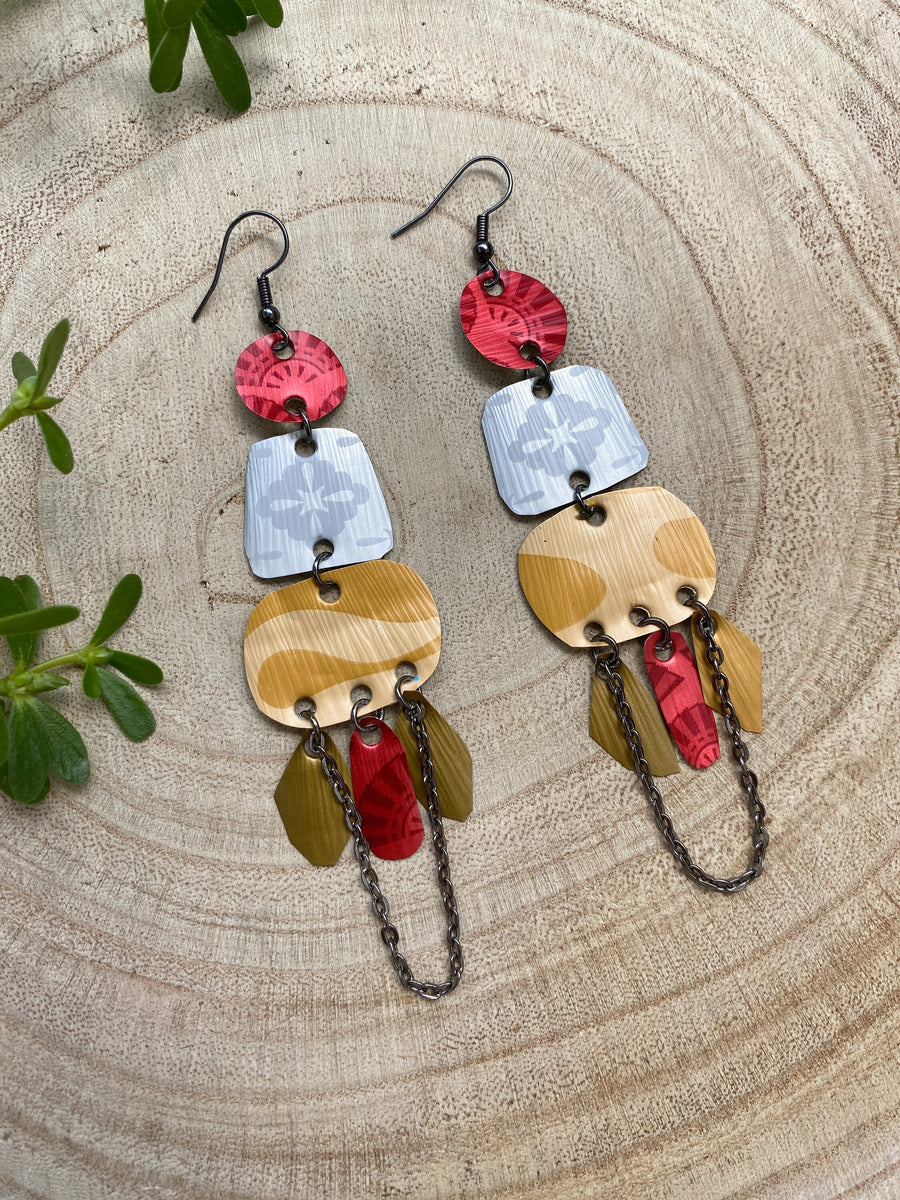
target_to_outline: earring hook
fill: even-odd
[[[208,290],[190,320],[195,323],[218,285],[223,266],[229,239],[233,231],[240,222],[252,216],[261,216],[273,221],[279,228],[283,237],[284,246],[281,254],[275,262],[260,273],[256,279],[261,304],[259,315],[260,321],[271,330],[280,332],[282,341],[272,348],[277,351],[285,349],[290,343],[289,337],[279,323],[280,319],[280,312],[273,304],[268,276],[284,262],[288,255],[290,247],[289,236],[285,225],[277,216],[264,210],[248,210],[233,220],[226,229],[213,279]]]
[[[499,281],[499,272],[492,260],[493,248],[488,238],[488,218],[506,203],[513,191],[513,179],[511,171],[507,164],[500,158],[492,155],[479,155],[466,162],[432,200],[425,209],[390,234],[392,239],[397,237],[424,219],[437,205],[463,174],[474,165],[481,162],[492,162],[501,167],[507,178],[507,189],[501,199],[478,215],[476,219],[476,241],[474,249],[480,264],[479,271],[491,267],[494,277],[484,286],[488,286]]]

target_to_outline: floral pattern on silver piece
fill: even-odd
[[[370,459],[360,439],[350,431],[333,428],[315,430],[315,452],[304,456],[295,449],[301,435],[292,432],[254,444],[250,449],[246,486],[245,548],[253,573],[262,578],[277,578],[311,571],[315,556],[314,545],[324,539],[334,544],[334,553],[323,563],[322,570],[383,557],[393,546],[392,529],[387,507]]]
[[[486,403],[482,424],[499,493],[510,509],[520,515],[538,515],[571,502],[573,494],[569,479],[578,470],[591,479],[585,494],[601,491],[640,471],[648,462],[648,451],[610,378],[599,368],[576,365],[551,372],[552,393],[545,398],[534,395],[530,378],[511,385],[494,394]]]

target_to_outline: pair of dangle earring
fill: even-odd
[[[251,693],[261,712],[284,725],[309,731],[295,751],[275,791],[275,802],[291,842],[314,866],[334,866],[350,837],[368,897],[400,984],[426,999],[436,999],[455,989],[464,971],[459,922],[443,819],[464,820],[472,810],[472,759],[460,738],[412,684],[422,685],[437,667],[441,641],[440,619],[430,590],[411,568],[382,557],[393,548],[391,521],[375,471],[360,439],[348,429],[312,426],[344,401],[348,379],[333,349],[311,333],[285,330],[273,301],[269,276],[289,255],[289,236],[281,219],[260,209],[239,215],[227,228],[212,284],[191,319],[196,320],[218,284],[230,235],[244,219],[255,215],[274,221],[284,238],[281,256],[257,277],[260,320],[267,331],[240,354],[234,374],[240,399],[255,415],[293,428],[250,446],[246,483],[245,548],[253,573],[264,579],[307,576],[267,594],[249,616],[244,641],[245,671]],[[448,977],[438,984],[415,978],[403,953],[372,858],[403,859],[415,853],[425,837],[419,804],[428,814],[446,926]],[[350,721],[349,770],[326,728]],[[396,730],[383,721],[385,707],[399,705]]]
[[[563,303],[538,279],[496,267],[488,234],[489,217],[507,202],[514,186],[509,166],[496,156],[482,155],[467,161],[424,210],[390,235],[396,238],[428,215],[465,171],[479,162],[494,162],[505,172],[507,187],[501,200],[477,216],[475,230],[476,275],[463,289],[459,308],[462,327],[471,344],[493,364],[529,373],[489,398],[481,421],[498,491],[514,514],[536,516],[566,506],[531,532],[518,555],[519,578],[527,600],[542,623],[568,646],[590,648],[593,659],[590,735],[615,758],[636,773],[664,840],[684,871],[701,886],[722,893],[739,892],[762,873],[768,840],[763,807],[742,730],[761,731],[761,654],[752,640],[708,606],[715,585],[716,561],[707,532],[697,516],[678,498],[660,487],[641,487],[604,491],[645,468],[649,454],[610,377],[596,367],[574,365],[550,371],[565,345],[568,321]],[[675,746],[689,765],[703,770],[721,754],[713,709],[721,712],[750,818],[752,851],[745,871],[731,878],[716,877],[696,864],[675,830],[654,778],[679,771]],[[655,700],[621,660],[620,643],[642,636],[648,626],[642,654]],[[694,652],[673,625],[690,618]]]

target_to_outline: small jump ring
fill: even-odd
[[[490,268],[491,273],[491,277],[482,281],[482,287],[486,289],[498,285],[503,286],[498,267],[497,267],[492,258],[488,258],[480,262],[478,270],[478,275]]]
[[[372,728],[371,719],[381,720],[384,715],[384,709],[380,708],[367,715],[370,722],[368,725],[363,725],[359,717],[358,713],[361,706],[370,701],[361,699],[354,702],[352,706],[350,718],[354,728],[360,733],[364,732],[368,728]]]
[[[293,350],[293,345],[287,332],[279,323],[274,323],[268,326],[272,332],[278,332],[281,336],[279,341],[274,344],[271,348],[274,353],[280,353],[290,346]]]
[[[298,716],[306,720],[310,723],[311,729],[310,735],[306,740],[306,747],[313,749],[314,753],[324,747],[324,741],[321,727],[312,708],[298,713]]]
[[[683,592],[688,593],[687,598],[682,602],[685,607],[695,609],[708,619],[714,623],[714,619],[707,605],[699,599],[696,589],[689,585],[685,585],[676,592],[676,600],[678,595]]]
[[[409,703],[404,697],[402,688],[405,683],[410,682],[415,682],[418,677],[408,674],[404,674],[398,678],[395,687],[395,692],[398,703],[405,706]]]
[[[670,626],[664,620],[652,616],[647,608],[643,606],[635,606],[632,610],[633,613],[643,613],[646,615],[635,623],[640,627],[644,627],[648,625],[652,625],[658,627],[664,634],[662,641],[658,643],[660,649],[669,649],[673,644]]]
[[[320,572],[320,567],[321,563],[332,555],[333,551],[326,550],[315,556],[312,566],[312,576],[321,593],[326,587],[336,586],[335,580],[323,578]]]
[[[307,444],[315,445],[315,439],[307,412],[303,409],[297,417],[298,422],[302,425],[302,430],[299,435],[299,440]]]
[[[594,646],[592,653],[595,666],[600,663],[610,664],[619,662],[619,645],[616,640],[601,630],[588,639]],[[605,654],[601,652],[601,646],[609,651]]]

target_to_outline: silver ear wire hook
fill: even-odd
[[[501,167],[507,178],[507,190],[501,199],[478,215],[476,219],[476,239],[474,250],[479,262],[479,273],[490,267],[493,276],[485,284],[486,288],[499,282],[499,272],[492,260],[493,248],[488,238],[488,222],[489,216],[503,206],[510,197],[513,190],[513,178],[509,167],[502,159],[491,155],[481,155],[472,158],[464,164],[434,198],[425,209],[403,225],[392,232],[390,238],[396,238],[426,217],[467,170],[479,162],[492,162]]]
[[[195,323],[217,286],[223,267],[228,242],[232,232],[239,223],[252,216],[262,216],[276,223],[281,231],[284,243],[283,251],[276,261],[258,275],[256,281],[260,302],[259,319],[268,328],[281,334],[281,339],[272,349],[277,352],[286,349],[290,344],[290,340],[285,330],[280,324],[280,313],[273,303],[268,276],[284,262],[288,255],[290,247],[288,232],[284,224],[277,216],[264,210],[248,210],[240,215],[231,222],[225,233],[212,283],[191,318]]]

